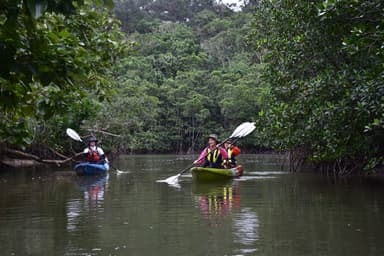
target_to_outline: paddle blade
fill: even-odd
[[[82,141],[82,140],[80,136],[72,129],[71,128],[67,128],[66,132],[68,136],[77,141],[83,142]]]
[[[180,177],[180,174],[176,174],[178,175],[172,176],[164,180],[157,180],[157,182],[161,182],[166,183],[171,186],[177,187],[181,187],[180,186],[178,182],[178,178]]]
[[[245,129],[249,126],[250,122],[245,122],[241,124],[234,130],[235,131],[231,134],[230,138],[234,138],[239,136],[243,131]]]
[[[248,135],[254,131],[256,127],[255,128],[255,124],[253,121],[251,124],[250,122],[244,130],[243,130],[239,136],[239,138],[244,137]]]

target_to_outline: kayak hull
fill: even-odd
[[[195,167],[191,168],[191,171],[193,179],[197,181],[211,182],[227,180],[242,176],[243,170],[243,166],[239,165],[235,167],[230,169],[208,168],[210,167]]]
[[[102,164],[85,162],[83,163],[76,164],[74,168],[77,174],[77,175],[84,176],[88,176],[101,175],[106,174],[109,170],[109,164],[107,163]]]

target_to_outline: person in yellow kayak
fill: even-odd
[[[232,167],[236,167],[237,163],[236,160],[236,156],[238,156],[241,152],[241,151],[238,147],[233,145],[233,143],[231,139],[227,139],[224,143],[224,147],[228,155],[228,166],[232,168]]]
[[[93,136],[89,138],[88,143],[88,147],[84,149],[83,153],[85,158],[87,162],[96,163],[103,163],[108,162],[108,160],[104,153],[103,149],[102,148],[97,146],[97,143],[98,141],[95,136],[94,138]]]
[[[202,150],[202,151],[198,158],[194,162],[194,163],[203,167],[218,168],[225,168],[227,167],[228,157],[227,151],[223,148],[218,145],[219,142],[218,137],[216,134],[210,134],[208,137],[208,142],[209,146]]]

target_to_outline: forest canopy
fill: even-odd
[[[71,144],[64,131],[69,126],[85,136],[91,133],[99,137],[108,152],[133,153],[192,153],[204,146],[207,134],[216,132],[223,139],[242,121],[256,121],[257,131],[240,142],[246,153],[266,149],[291,152],[292,170],[309,160],[323,170],[329,170],[341,175],[371,169],[383,163],[384,90],[383,85],[384,4],[379,0],[361,1],[282,1],[272,0],[248,1],[242,9],[236,12],[219,1],[156,0],[82,1],[19,1],[2,2],[0,14],[0,84],[0,141],[2,150],[13,148],[53,158],[57,157],[40,148],[48,148],[57,153],[68,155],[73,148],[78,151],[83,145]]]

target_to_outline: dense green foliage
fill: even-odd
[[[118,92],[115,96],[112,104],[104,107],[97,122],[102,127],[107,127],[123,137],[124,145],[119,145],[129,152],[193,152],[201,148],[205,144],[208,133],[218,133],[222,137],[229,135],[234,127],[246,120],[254,120],[257,115],[257,77],[254,73],[260,72],[258,66],[249,66],[249,57],[244,48],[244,35],[243,31],[245,23],[243,15],[234,16],[225,20],[226,26],[221,25],[215,29],[215,33],[208,37],[202,32],[198,35],[189,24],[167,23],[162,23],[152,28],[152,32],[144,33],[133,33],[129,35],[129,39],[137,43],[137,54],[119,62],[114,71],[116,78],[116,88]],[[212,21],[211,27],[215,27],[219,16],[213,13],[212,19],[207,21],[207,28]],[[195,23],[203,21],[191,20]],[[111,117],[108,113],[115,113]]]
[[[55,138],[58,133],[62,133],[65,125],[77,124],[82,120],[90,115],[95,109],[93,101],[99,102],[110,94],[111,84],[107,78],[112,64],[121,52],[125,51],[124,35],[119,31],[118,22],[112,19],[108,11],[99,6],[87,1],[80,6],[76,2],[66,1],[51,1],[23,1],[3,1],[0,12],[0,80],[1,84],[0,97],[0,142],[5,142],[20,146],[25,146],[35,142],[50,144],[61,143]]]
[[[235,127],[244,121],[256,121],[259,130],[241,142],[243,148],[257,148],[264,147],[297,153],[298,159],[309,159],[341,174],[365,168],[371,168],[383,161],[384,143],[384,85],[384,50],[384,5],[380,0],[358,1],[339,0],[315,1],[250,0],[242,12],[235,12],[218,1],[152,0],[120,0],[115,2],[114,12],[120,23],[100,3],[111,7],[111,1],[19,1],[2,2],[0,14],[0,84],[0,144],[14,146],[47,145],[63,153],[69,140],[64,133],[66,127],[72,127],[84,135],[94,132],[103,142],[103,146],[107,151],[180,153],[197,152],[205,143],[207,133],[218,133],[221,138],[230,134]]]
[[[63,152],[69,140],[64,133],[66,127],[73,127],[83,135],[94,132],[103,140],[103,145],[108,151],[115,150],[126,152],[190,152],[200,148],[205,142],[206,133],[217,132],[223,137],[241,122],[255,119],[257,112],[255,98],[256,93],[253,72],[260,68],[248,65],[250,55],[246,53],[244,40],[246,23],[250,16],[235,14],[226,7],[213,1],[194,1],[192,5],[184,1],[117,1],[115,11],[122,22],[122,28],[128,33],[126,37],[120,33],[116,20],[110,18],[111,14],[93,2],[38,1],[30,2],[20,0],[5,2],[1,17],[1,52],[3,61],[1,72],[1,107],[2,127],[0,133],[1,142],[24,147],[32,144],[49,146]],[[135,47],[135,55],[131,50]]]
[[[384,56],[383,46],[384,36],[384,6],[382,1],[262,1],[254,20],[250,41],[255,48],[267,50],[265,57],[266,66],[264,78],[269,87],[267,101],[268,108],[261,112],[259,122],[260,132],[273,147],[283,149],[305,148],[308,153],[304,156],[320,162],[338,163],[335,171],[344,174],[356,168],[360,168],[368,163],[373,163],[382,158],[384,140],[383,127],[384,87],[383,82],[384,74],[383,70]]]

